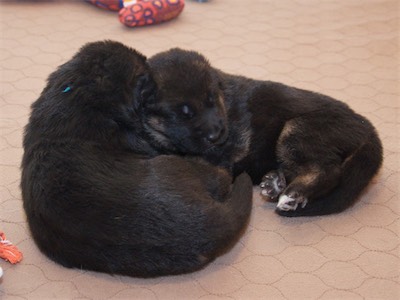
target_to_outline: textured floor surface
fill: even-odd
[[[399,169],[400,136],[399,103],[399,1],[381,0],[286,0],[272,1],[214,0],[201,4],[188,0],[183,14],[176,20],[159,26],[136,29],[123,28],[115,13],[103,11],[81,1],[2,1],[0,7],[0,228],[23,251],[24,259],[18,266],[0,261],[5,273],[0,284],[0,299],[13,299],[257,299],[400,299],[399,270]],[[214,65],[226,71],[260,79],[269,79],[327,94],[348,103],[353,109],[369,118],[377,128],[384,145],[384,164],[379,174],[354,207],[339,215],[313,218],[285,219],[274,214],[272,204],[265,203],[259,196],[259,189],[255,188],[254,207],[249,228],[234,249],[200,272],[187,275],[146,280],[115,276],[62,268],[45,258],[37,249],[30,236],[22,209],[19,185],[22,132],[28,118],[30,106],[44,87],[46,78],[56,67],[70,58],[84,42],[113,38],[136,48],[148,56],[175,46],[202,51]]]

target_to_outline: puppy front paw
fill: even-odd
[[[295,192],[293,192],[289,194],[288,195],[284,194],[279,197],[279,200],[277,206],[277,210],[284,211],[293,211],[297,209],[299,205],[303,208],[306,206],[308,201],[307,198]]]
[[[261,191],[261,195],[268,197],[271,201],[277,200],[279,196],[286,187],[286,181],[284,176],[282,172],[278,171],[272,171],[264,175],[264,176],[261,183],[260,184]]]

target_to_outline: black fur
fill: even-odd
[[[247,223],[251,208],[252,186],[250,178],[245,174],[237,178],[232,186],[232,178],[226,170],[211,165],[200,159],[160,155],[148,142],[142,127],[142,116],[137,114],[144,101],[150,101],[155,91],[145,57],[133,50],[115,42],[107,41],[87,44],[69,61],[63,65],[49,77],[48,83],[38,100],[33,104],[30,120],[25,129],[21,184],[24,208],[33,238],[39,247],[48,257],[65,266],[92,270],[115,274],[146,277],[191,272],[202,267],[231,246]]]
[[[169,124],[162,130],[166,140],[163,144],[164,150],[203,156],[207,160],[215,164],[226,165],[233,164],[233,171],[236,176],[245,170],[252,178],[253,183],[261,183],[262,193],[272,200],[279,200],[276,213],[286,216],[322,215],[340,212],[353,204],[358,196],[377,172],[382,162],[382,148],[380,140],[374,128],[368,120],[357,114],[345,104],[327,96],[269,81],[259,81],[227,74],[211,67],[207,60],[199,53],[177,49],[173,49],[148,59],[154,73],[155,79],[161,91],[153,105],[148,105],[151,111],[160,110],[158,123]],[[193,134],[193,128],[207,132],[207,126],[197,125],[207,121],[212,110],[215,119],[226,118],[219,123],[226,125],[220,131],[225,133],[215,142],[208,142]],[[182,103],[193,107],[193,115],[185,121],[179,108]],[[209,95],[212,95],[214,104],[210,105]],[[185,139],[181,140],[182,132],[185,132]],[[169,122],[162,122],[163,117]]]

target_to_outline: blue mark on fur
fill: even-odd
[[[69,86],[67,86],[62,92],[62,93],[66,93],[70,91],[71,91],[72,88]]]

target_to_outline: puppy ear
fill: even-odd
[[[136,82],[136,84],[134,90],[134,98],[135,96],[134,105],[135,109],[136,109],[145,104],[145,103],[154,102],[156,98],[157,92],[157,86],[151,74],[146,74],[139,76],[139,77]]]
[[[224,90],[225,88],[225,86],[223,78],[223,74],[219,70],[215,69],[212,72],[212,76],[213,80],[217,85],[216,87],[220,90]]]

